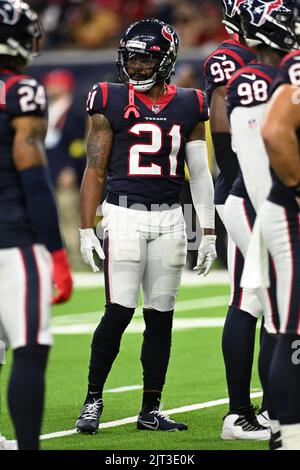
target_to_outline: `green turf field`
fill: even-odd
[[[189,424],[189,431],[179,433],[169,433],[137,431],[134,422],[124,425],[112,422],[135,416],[139,411],[141,400],[142,371],[139,359],[142,336],[142,317],[138,309],[129,332],[124,335],[120,353],[114,365],[106,385],[102,423],[109,423],[106,428],[100,429],[97,436],[86,436],[75,434],[59,437],[50,436],[42,442],[42,449],[90,449],[117,450],[128,449],[143,450],[226,449],[230,450],[239,449],[267,449],[267,443],[255,442],[222,441],[219,436],[223,417],[227,410],[227,405],[216,405],[171,415]],[[182,287],[178,300],[171,358],[163,400],[165,410],[206,403],[227,398],[227,393],[221,349],[221,328],[222,320],[225,314],[229,288],[225,285],[202,286],[199,278],[199,287]],[[104,304],[104,288],[76,289],[72,300],[66,305],[58,306],[53,309],[55,338],[55,343],[51,353],[47,375],[47,396],[42,435],[73,430],[78,413],[86,393],[87,374],[91,333],[96,325]],[[5,389],[11,357],[8,353],[7,366],[3,367],[1,383],[1,433],[12,439],[13,433],[5,402]],[[253,392],[259,391],[260,387],[255,359],[252,387]],[[252,400],[254,404],[260,404],[260,398]],[[81,329],[86,334],[72,334]],[[119,388],[133,386],[124,390]]]

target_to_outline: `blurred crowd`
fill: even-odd
[[[182,48],[201,46],[208,42],[220,42],[227,35],[221,23],[221,1],[217,0],[29,0],[30,5],[39,13],[46,35],[45,49],[67,49],[78,48],[93,49],[116,46],[122,33],[131,22],[146,17],[155,17],[172,24],[180,36]]]

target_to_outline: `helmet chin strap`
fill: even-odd
[[[134,80],[129,77],[128,73],[124,66],[124,72],[128,79],[129,83],[131,83],[135,91],[140,92],[145,92],[150,90],[156,82],[157,80],[157,73],[155,72],[153,76],[150,78],[146,80],[141,81],[137,80]]]

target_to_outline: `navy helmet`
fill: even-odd
[[[144,19],[130,25],[121,40],[118,52],[118,59],[117,63],[119,70],[119,76],[121,81],[127,81],[131,83],[136,91],[144,92],[148,90],[158,81],[168,81],[174,70],[179,48],[179,39],[177,34],[172,27],[165,23],[156,19]],[[135,80],[130,78],[127,67],[128,59],[137,54],[149,56],[149,61],[155,58],[153,76],[146,80]]]
[[[288,52],[299,48],[299,35],[300,31],[299,24],[299,3],[291,0],[276,0],[267,2],[260,0],[252,0],[251,4],[246,2],[240,8],[240,16],[243,35],[249,47],[256,47],[262,44],[265,44],[275,49]]]
[[[223,23],[228,33],[233,34],[235,33],[240,34],[242,33],[241,27],[239,11],[240,6],[245,3],[251,3],[251,0],[222,0],[223,6]]]
[[[37,14],[32,10],[28,4],[20,0],[0,0],[0,55],[6,55],[16,57],[20,57],[27,62],[39,53],[39,45],[42,35],[42,29]]]

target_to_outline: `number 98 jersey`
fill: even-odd
[[[227,106],[229,116],[236,107],[252,107],[267,103],[269,95],[270,87],[278,72],[277,68],[265,64],[257,63],[253,63],[237,71],[229,81],[226,87],[227,97]]]
[[[12,71],[0,69],[0,192],[1,196],[0,205],[0,230],[1,234],[0,243],[0,248],[7,248],[17,246],[23,246],[37,242],[36,236],[33,232],[32,225],[28,217],[23,191],[21,185],[19,176],[13,161],[12,150],[15,132],[11,122],[14,118],[22,116],[30,115],[42,117],[46,117],[47,111],[46,94],[43,86],[30,76],[18,75]]]
[[[184,181],[185,146],[192,132],[198,123],[208,121],[208,109],[204,95],[200,90],[177,88],[173,85],[167,86],[165,94],[154,103],[146,94],[129,91],[128,84],[100,83],[93,87],[89,95],[87,103],[87,111],[90,116],[96,113],[106,115],[113,132],[113,142],[109,160],[107,180],[107,202],[112,204],[130,207],[136,204],[141,204],[150,210],[155,205],[169,204],[167,205],[179,204],[180,194]],[[132,111],[128,116],[129,98],[130,93],[134,93],[134,107],[136,116]]]

